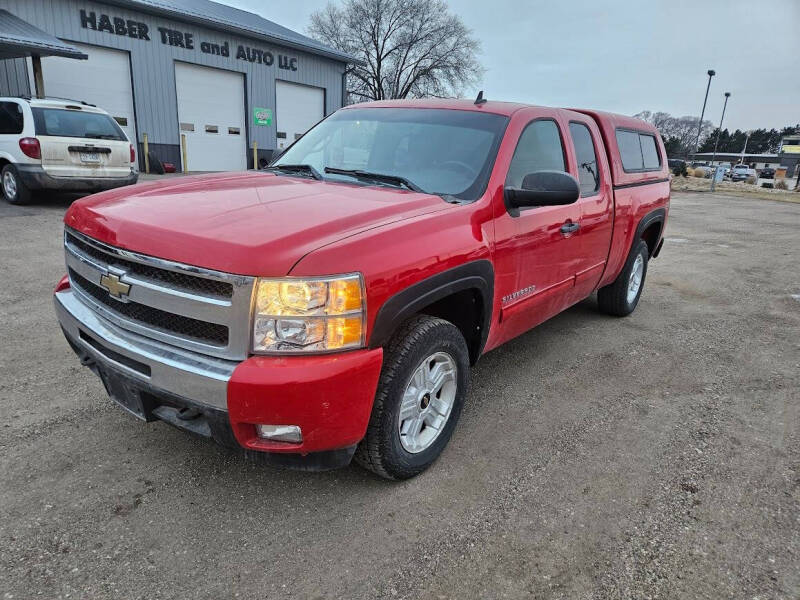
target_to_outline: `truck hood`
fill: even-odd
[[[278,276],[287,274],[298,260],[317,248],[365,230],[430,212],[445,210],[452,206],[436,196],[391,188],[323,182],[308,179],[250,172],[194,176],[110,190],[76,201],[65,214],[65,224],[91,237],[115,246],[149,255],[215,270],[246,275]]]

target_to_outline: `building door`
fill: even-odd
[[[72,44],[89,56],[88,60],[78,60],[60,57],[43,57],[41,61],[45,92],[46,96],[63,98],[87,102],[105,110],[116,120],[131,142],[137,143],[129,52],[78,44]]]
[[[276,110],[277,146],[279,150],[286,148],[324,117],[324,89],[315,87],[286,82],[278,80],[276,84]]]
[[[245,120],[244,75],[239,73],[184,63],[176,63],[175,68],[179,129],[186,138],[186,171],[230,171],[246,169],[247,154]]]

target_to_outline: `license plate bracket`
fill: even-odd
[[[128,378],[123,377],[107,369],[101,369],[101,378],[108,393],[110,398],[121,407],[128,412],[139,419],[145,421],[151,421],[155,419],[146,410],[139,390],[129,382]]]

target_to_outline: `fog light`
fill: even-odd
[[[289,425],[256,425],[256,432],[259,437],[273,441],[289,442],[294,443],[302,443],[302,434],[299,426]]]

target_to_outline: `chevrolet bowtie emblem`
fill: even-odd
[[[113,273],[109,273],[101,276],[100,281],[100,285],[107,290],[112,297],[119,299],[128,294],[131,286],[121,281],[119,276]]]

